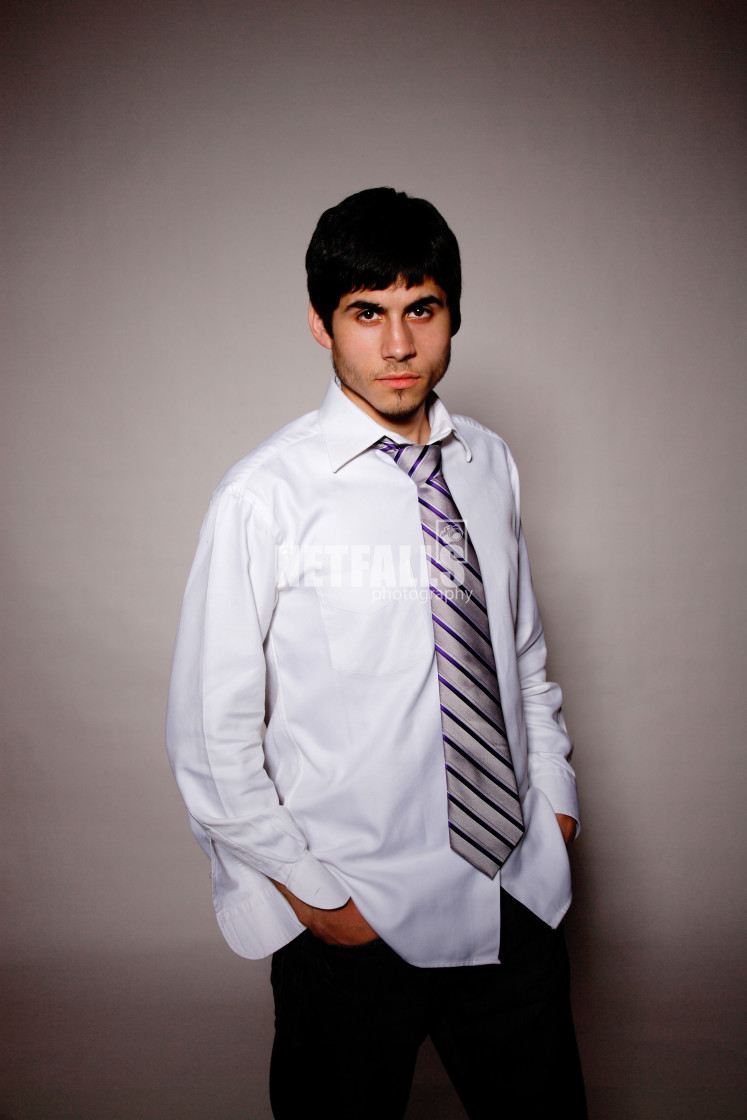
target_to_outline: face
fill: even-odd
[[[445,291],[427,278],[423,284],[408,288],[399,282],[386,289],[351,292],[344,296],[333,314],[331,337],[313,307],[309,314],[312,332],[319,343],[331,350],[334,367],[344,391],[363,411],[409,438],[422,427],[425,415],[425,402],[429,393],[445,374],[450,358],[451,323]]]

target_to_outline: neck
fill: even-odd
[[[339,383],[343,393],[359,408],[400,438],[421,445],[427,444],[430,434],[430,427],[427,408],[431,400],[430,394],[414,413],[405,414],[400,417],[381,413],[371,406],[368,401],[343,382]]]
[[[426,408],[423,404],[416,414],[401,420],[382,416],[376,416],[393,433],[403,439],[412,441],[414,444],[423,445],[428,442],[430,435],[430,426]]]

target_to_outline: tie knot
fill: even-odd
[[[401,469],[412,478],[416,485],[421,485],[439,473],[441,468],[441,444],[437,443],[427,445],[399,444],[388,438],[382,438],[374,446],[390,455]]]

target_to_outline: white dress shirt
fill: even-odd
[[[235,952],[253,958],[267,955],[297,935],[303,928],[269,876],[311,905],[334,909],[352,897],[364,918],[395,951],[414,965],[433,966],[491,963],[499,959],[501,885],[551,925],[557,925],[571,901],[568,859],[555,813],[578,817],[571,748],[560,710],[560,689],[545,678],[545,646],[520,525],[517,470],[501,438],[467,417],[451,417],[438,398],[430,408],[431,441],[441,440],[443,472],[480,559],[504,716],[526,823],[526,834],[493,881],[449,848],[440,706],[423,545],[415,486],[387,454],[371,447],[387,431],[346,397],[333,378],[321,408],[286,426],[229,470],[211,499],[187,587],[177,636],[168,711],[167,740],[170,758],[197,837],[212,860],[213,901],[222,932]]]

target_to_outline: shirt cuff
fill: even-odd
[[[548,800],[555,814],[563,814],[572,817],[576,822],[575,838],[580,830],[580,818],[575,778],[565,770],[548,767],[543,767],[531,770],[530,785],[542,791]]]
[[[343,906],[350,899],[350,890],[307,850],[299,861],[292,866],[284,884],[292,894],[309,905],[323,909],[333,909]]]

